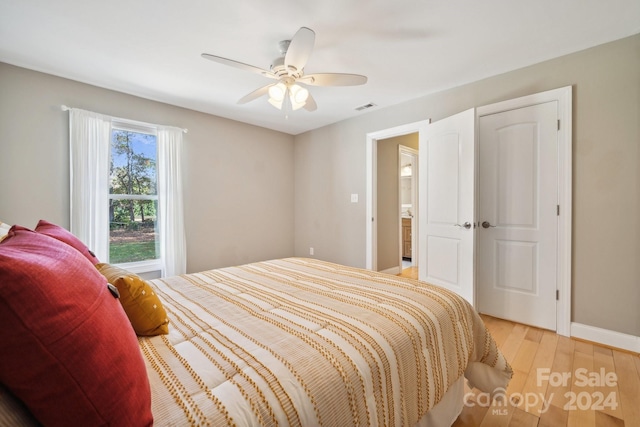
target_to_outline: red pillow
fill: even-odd
[[[77,250],[53,238],[15,225],[0,245],[0,381],[17,397],[23,401],[37,419],[45,426],[81,425],[146,426],[153,424],[150,388],[143,358],[134,332],[119,302],[108,289],[106,279]]]
[[[73,247],[80,252],[95,265],[99,263],[98,259],[87,247],[83,242],[70,232],[62,227],[44,220],[40,220],[35,229],[36,232],[47,235],[63,242]]]

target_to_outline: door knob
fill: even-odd
[[[483,223],[482,221],[482,227],[486,229],[487,228],[494,228],[497,226],[491,225],[488,221],[484,221]]]
[[[465,223],[461,225],[459,224],[454,224],[454,225],[462,228],[469,229],[471,228],[471,224],[469,222],[465,222]]]

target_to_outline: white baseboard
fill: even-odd
[[[401,268],[397,266],[395,267],[394,267],[380,271],[382,273],[390,274],[393,275],[397,275],[401,273]]]
[[[571,324],[571,336],[578,338],[637,353],[640,353],[640,337],[600,328],[573,322]]]

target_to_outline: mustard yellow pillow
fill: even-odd
[[[149,284],[137,275],[121,268],[105,263],[100,263],[95,266],[101,274],[106,277],[108,282],[117,287],[120,294],[120,302],[137,335],[142,336],[151,336],[164,334],[168,334],[168,319],[162,303]]]

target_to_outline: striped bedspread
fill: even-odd
[[[470,362],[481,362],[495,374],[494,387],[505,387],[512,372],[477,314],[463,299],[446,290],[414,280],[303,258],[289,258],[208,271],[152,281],[170,317],[170,335],[139,339],[146,362],[151,385],[155,425],[322,426],[413,425],[442,398],[450,385],[464,374]]]

